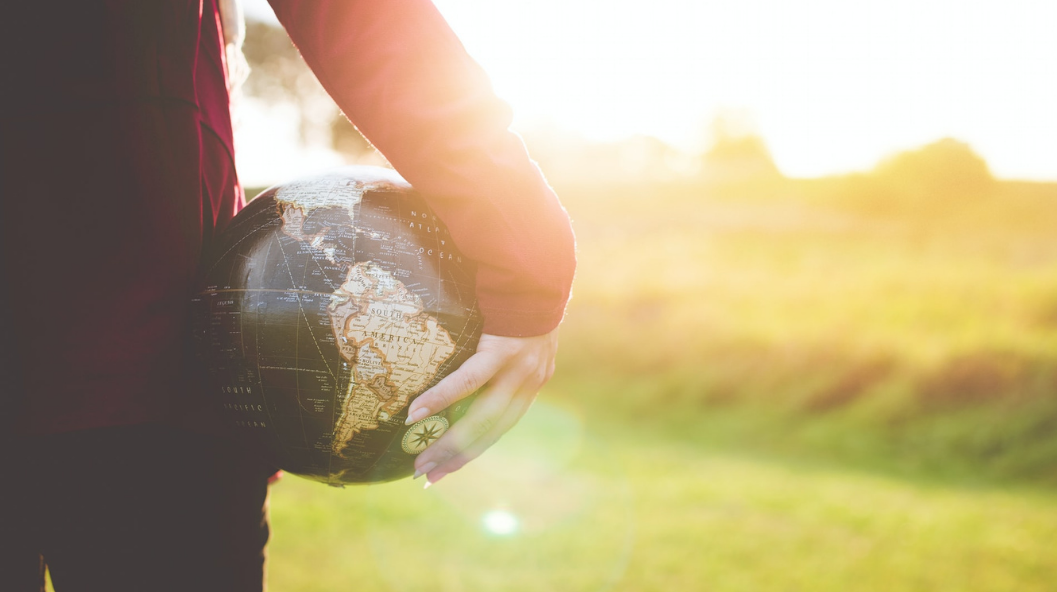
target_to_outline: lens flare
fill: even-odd
[[[369,540],[375,561],[391,590],[399,592],[442,588],[470,592],[561,590],[565,592],[598,592],[609,589],[623,576],[630,553],[634,528],[634,518],[627,479],[605,443],[587,432],[578,414],[540,401],[499,443],[458,472],[423,492],[417,482],[403,481],[371,487],[368,491]],[[431,566],[426,570],[407,568],[409,563]]]
[[[493,510],[483,515],[481,520],[484,528],[489,533],[501,536],[505,536],[514,534],[518,531],[519,521],[515,515],[505,510]]]

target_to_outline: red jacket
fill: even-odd
[[[188,377],[187,306],[201,252],[244,203],[232,160],[232,136],[216,0],[80,0],[71,3],[17,2],[5,8],[2,128],[3,265],[4,351],[0,372],[6,374],[3,413],[26,433],[45,433],[164,420],[202,410],[201,391]],[[511,115],[429,0],[272,0],[274,9],[300,51],[343,110],[385,156],[428,199],[464,253],[478,262],[478,298],[485,317],[485,332],[504,335],[534,335],[551,331],[562,319],[574,270],[573,239],[567,215],[509,126]]]

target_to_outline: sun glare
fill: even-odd
[[[718,113],[734,110],[749,114],[783,173],[794,176],[816,176],[871,168],[883,157],[949,136],[969,143],[999,177],[1057,180],[1057,36],[1051,32],[1057,20],[1057,3],[1032,0],[891,0],[880,4],[839,0],[746,0],[738,2],[702,2],[698,0],[654,0],[646,4],[619,0],[603,3],[592,0],[435,0],[468,49],[490,74],[497,92],[515,107],[517,129],[528,132],[541,126],[562,129],[598,142],[649,134],[692,153],[707,147],[709,124]],[[250,17],[275,21],[265,0],[246,0]],[[274,113],[254,119],[254,127],[273,126]],[[299,158],[277,158],[270,170]]]
[[[613,2],[602,4],[585,0],[437,0],[437,5],[493,79],[498,92],[515,106],[521,127],[545,121],[600,141],[647,133],[686,148],[701,148],[707,123],[721,109],[736,108],[751,111],[780,168],[789,175],[808,176],[868,168],[886,155],[950,135],[967,142],[983,155],[1000,176],[1057,179],[1057,76],[1057,36],[1051,33],[1057,18],[1057,3],[1014,1],[894,0],[883,3],[851,3],[840,0],[752,0],[720,3],[691,0],[655,0],[649,3]]]

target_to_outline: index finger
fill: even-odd
[[[486,384],[502,368],[502,359],[498,356],[486,351],[475,353],[455,371],[415,399],[409,407],[406,425],[410,425],[444,409],[475,392]]]

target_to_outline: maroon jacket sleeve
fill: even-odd
[[[483,70],[474,62],[430,0],[270,0],[277,16],[311,68],[346,115],[424,197],[449,228],[459,249],[478,264],[477,297],[485,318],[484,332],[515,337],[547,333],[560,323],[569,297],[575,264],[574,239],[567,214],[529,156],[520,138],[508,130],[512,117],[509,107],[496,97]]]

